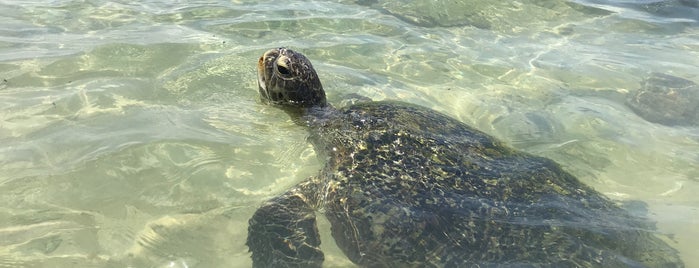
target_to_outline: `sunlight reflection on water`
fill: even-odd
[[[4,16],[0,21],[0,157],[0,266],[73,267],[75,262],[100,267],[122,266],[207,267],[250,265],[245,243],[247,220],[260,203],[320,170],[321,165],[305,140],[306,132],[292,123],[284,112],[258,102],[254,64],[262,52],[271,47],[289,46],[303,52],[315,63],[332,103],[340,103],[353,92],[376,100],[397,99],[430,107],[483,130],[522,150],[554,159],[585,182],[616,200],[644,200],[661,233],[671,233],[688,267],[698,266],[699,199],[693,194],[699,190],[699,137],[696,126],[666,126],[645,121],[626,106],[624,101],[652,71],[699,82],[699,33],[695,7],[681,5],[692,1],[602,1],[487,3],[416,1],[410,6],[403,1],[275,2],[241,1],[213,3],[116,2],[26,1],[0,4]],[[330,266],[351,266],[325,231],[323,239]],[[471,5],[473,13],[456,13],[462,4]]]

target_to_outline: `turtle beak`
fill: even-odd
[[[266,53],[259,59],[258,64],[258,88],[262,98],[267,99],[269,99],[266,82],[267,82],[267,80],[265,70],[265,61],[267,53]]]
[[[270,49],[261,56],[258,61],[258,87],[260,95],[263,100],[269,101],[270,97],[269,90],[271,90],[270,85],[270,81],[273,75],[273,64],[279,54],[279,49]]]

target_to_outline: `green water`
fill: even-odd
[[[522,150],[552,158],[583,181],[616,200],[641,200],[648,204],[648,216],[657,222],[659,234],[669,235],[669,243],[680,251],[688,267],[699,267],[699,196],[699,126],[666,126],[649,122],[633,113],[623,101],[653,71],[699,82],[699,25],[696,8],[679,6],[693,1],[640,1],[648,5],[633,5],[624,1],[528,1],[507,3],[434,1],[239,1],[169,3],[150,0],[138,2],[76,1],[0,1],[0,132],[0,267],[243,267],[251,265],[246,245],[247,220],[262,202],[318,171],[321,165],[306,140],[306,131],[292,123],[284,112],[258,102],[255,66],[257,59],[268,47],[287,46],[303,52],[313,61],[333,104],[347,103],[347,94],[358,94],[377,100],[401,100],[433,108],[489,133]],[[320,222],[328,267],[352,266],[329,239],[327,223]]]

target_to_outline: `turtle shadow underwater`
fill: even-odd
[[[286,111],[296,123],[308,129],[310,142],[325,165],[319,173],[282,194],[263,203],[249,221],[247,244],[251,253],[254,267],[321,267],[324,260],[315,212],[322,213],[330,222],[332,235],[337,245],[353,263],[363,267],[467,267],[475,266],[614,267],[684,267],[676,251],[654,232],[654,224],[645,218],[626,211],[564,170],[554,161],[512,149],[490,136],[450,117],[423,107],[395,101],[363,102],[338,109],[327,103],[322,84],[311,63],[304,55],[284,47],[266,51],[258,61],[258,86],[262,101]]]

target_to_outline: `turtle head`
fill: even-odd
[[[258,62],[258,85],[261,98],[270,103],[288,107],[321,107],[326,106],[326,96],[320,81],[310,61],[303,55],[290,49],[282,48],[275,48],[267,51],[260,58]]]

